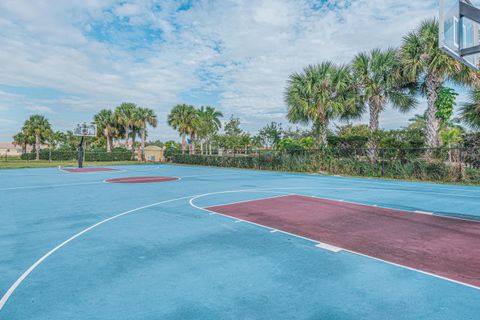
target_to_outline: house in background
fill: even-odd
[[[0,142],[0,156],[4,157],[5,156],[21,156],[22,152],[22,147],[20,146],[16,146],[12,143],[4,142]],[[31,152],[31,148],[30,146],[30,150]],[[27,152],[29,151],[28,149]]]
[[[145,147],[145,157],[146,161],[151,162],[161,162],[165,161],[164,156],[164,149],[160,147],[151,145],[153,146],[149,146]],[[141,157],[138,158],[141,159]]]
[[[22,155],[22,147],[19,145],[17,146],[12,143],[8,142],[0,142],[0,157],[10,156],[14,156],[18,157]],[[29,145],[27,145],[26,150],[27,154],[33,151],[33,146]],[[42,145],[41,144],[40,149],[47,149],[49,145]]]

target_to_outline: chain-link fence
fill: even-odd
[[[373,177],[382,177],[396,179],[407,179],[431,181],[480,183],[480,149],[444,148],[430,149],[426,148],[406,149],[344,149],[292,150],[284,151],[247,149],[238,150],[216,150],[204,154],[176,153],[170,158],[174,163],[227,167],[233,167],[266,170],[302,172],[311,172]]]

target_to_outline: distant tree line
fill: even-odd
[[[97,137],[87,140],[89,150],[96,150],[100,149],[109,153],[114,149],[113,144],[114,140],[119,140],[124,139],[124,146],[116,149],[118,151],[126,150],[130,148],[133,160],[135,153],[136,141],[137,137],[140,137],[141,160],[145,160],[144,151],[147,137],[148,127],[156,127],[158,123],[156,114],[152,109],[139,107],[133,103],[122,103],[113,110],[107,109],[103,109],[94,116],[94,122],[97,127]],[[40,153],[41,145],[47,144],[50,150],[62,150],[67,151],[76,150],[80,140],[72,131],[62,132],[53,130],[49,120],[42,115],[32,115],[25,122],[22,130],[13,137],[14,144],[21,146],[24,153],[27,151],[27,146],[31,144],[36,155],[36,159],[40,160]]]

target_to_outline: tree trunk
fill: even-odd
[[[327,133],[327,124],[323,122],[324,123],[318,123],[317,126],[318,136],[319,146],[320,148],[328,146]]]
[[[435,105],[438,97],[438,93],[442,86],[442,81],[434,76],[428,77],[426,82],[427,88],[427,114],[426,133],[425,131],[427,147],[432,148],[438,148],[440,145],[439,130],[440,132],[440,120],[436,117],[437,109]],[[427,153],[431,156],[432,152]]]
[[[132,130],[132,141],[131,148],[132,160],[136,159],[135,158],[135,144],[136,136],[135,131]]]
[[[129,126],[124,126],[125,132],[125,147],[128,151],[129,134]]]
[[[204,151],[203,144],[204,146],[203,139],[202,142],[200,144],[201,155],[203,155]]]
[[[326,147],[328,146],[327,133],[328,121],[326,116],[325,111],[322,106],[317,106],[318,110],[318,121],[317,126],[319,143],[320,147]]]
[[[190,150],[190,154],[195,154],[195,134],[191,134],[191,139]]]
[[[35,140],[36,156],[36,160],[40,160],[40,137],[37,133],[35,136]]]
[[[144,163],[146,159],[145,158],[145,127],[142,127],[141,130],[141,159]]]
[[[184,154],[186,150],[186,134],[184,133],[182,133],[182,154]]]
[[[105,134],[107,146],[107,152],[109,152],[110,154],[112,147],[111,142],[111,138],[110,133],[107,127],[105,130]]]
[[[210,141],[209,144],[209,155],[212,155],[212,145]]]
[[[369,105],[370,116],[369,121],[369,131],[370,135],[368,141],[368,150],[367,150],[369,161],[372,163],[376,163],[378,159],[378,142],[376,134],[379,128],[379,118],[380,108],[371,102]]]

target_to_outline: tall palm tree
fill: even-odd
[[[33,115],[25,121],[22,132],[27,136],[30,136],[35,138],[36,161],[40,159],[40,153],[41,143],[46,140],[49,135],[51,131],[51,126],[48,120],[44,116],[40,115]]]
[[[427,146],[433,148],[440,147],[440,139],[439,134],[441,125],[441,121],[437,117],[436,102],[440,91],[446,81],[453,81],[459,84],[478,84],[478,78],[476,74],[456,60],[448,56],[439,48],[438,35],[438,21],[434,19],[424,21],[415,31],[410,33],[404,38],[401,50],[401,57],[405,74],[410,81],[417,83],[422,92],[427,98],[427,117],[426,138]]]
[[[115,134],[116,130],[116,118],[114,114],[111,110],[107,109],[103,109],[94,116],[95,123],[97,126],[97,134],[101,134],[105,137],[107,145],[107,152],[111,152],[113,143],[113,138]]]
[[[287,118],[293,123],[313,124],[318,133],[318,144],[321,146],[327,146],[327,130],[329,122],[334,118],[352,116],[358,112],[353,87],[353,83],[349,68],[346,66],[337,66],[330,62],[323,62],[322,64],[316,65],[311,65],[305,68],[302,73],[295,73],[290,76],[286,93],[286,102],[288,106],[288,111]]]
[[[179,104],[174,107],[171,111],[168,117],[168,123],[171,127],[179,132],[181,136],[182,140],[182,153],[184,153],[186,149],[186,138],[187,134],[191,134],[195,132],[198,120],[197,113],[196,109],[191,105],[183,104]]]
[[[480,130],[480,89],[475,89],[470,92],[470,97],[469,102],[464,104],[461,108],[461,115],[463,122],[464,122],[474,129]]]
[[[368,142],[368,154],[371,162],[376,162],[378,157],[378,140],[376,136],[379,129],[379,119],[380,113],[384,111],[388,102],[402,112],[407,112],[417,105],[414,97],[406,87],[406,81],[403,76],[402,72],[402,67],[399,61],[399,54],[397,50],[393,49],[388,49],[383,51],[379,49],[375,49],[368,53],[361,53],[356,56],[352,63],[352,69],[362,105],[369,108],[369,126],[370,136]]]
[[[221,127],[221,122],[220,118],[224,115],[219,111],[217,111],[214,107],[208,106],[203,106],[198,110],[199,124],[199,132],[200,138],[207,139],[209,144],[209,153],[211,153],[211,139],[214,134],[218,132]],[[203,155],[203,141],[203,139],[201,142],[201,151]]]
[[[115,120],[118,124],[122,126],[125,132],[125,145],[128,146],[129,142],[130,130],[133,125],[134,120],[135,122],[134,115],[135,109],[137,108],[136,104],[132,103],[123,103],[115,109],[114,114]]]
[[[153,126],[151,127],[156,128],[158,123],[157,119],[157,115],[155,114],[154,110],[147,108],[138,108],[137,112],[138,116],[139,120],[140,118],[139,124],[141,139],[141,160],[145,162],[145,147],[146,133],[146,129],[148,125]]]

